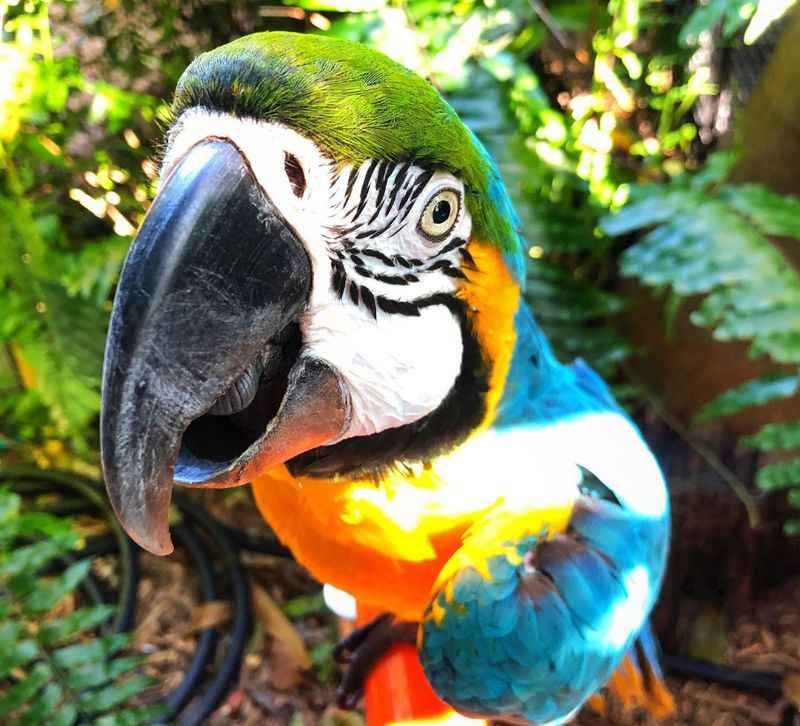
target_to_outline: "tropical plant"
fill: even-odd
[[[79,605],[82,588],[92,594],[88,578],[92,563],[91,559],[80,557],[81,537],[70,520],[26,509],[20,497],[7,489],[0,489],[0,721],[31,726],[48,723],[66,726],[81,721],[99,725],[145,723],[158,713],[158,708],[129,706],[130,699],[150,684],[149,679],[135,672],[143,662],[140,656],[120,655],[131,637],[125,633],[102,632],[103,626],[113,617],[114,607],[101,603]]]
[[[631,200],[619,213],[603,218],[602,227],[609,236],[646,231],[622,256],[622,272],[673,296],[673,304],[666,306],[674,311],[677,303],[700,294],[704,297],[690,316],[693,322],[712,331],[715,338],[722,341],[748,340],[752,357],[765,356],[784,367],[781,371],[754,378],[718,396],[702,408],[697,417],[699,423],[734,414],[743,409],[796,395],[800,389],[800,274],[769,239],[770,235],[800,239],[800,200],[780,196],[759,185],[731,183],[726,179],[732,156],[719,154],[700,173],[684,175],[667,184],[637,186],[631,193]],[[743,440],[745,445],[763,452],[794,452],[796,457],[765,463],[756,474],[756,483],[764,490],[787,488],[790,503],[800,506],[800,421],[772,422]],[[800,533],[800,521],[788,521],[786,530]]]

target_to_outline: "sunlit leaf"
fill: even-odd
[[[729,185],[722,190],[722,195],[734,209],[750,219],[763,231],[768,234],[793,237],[800,240],[800,199],[777,194],[762,185],[748,184],[741,185]]]

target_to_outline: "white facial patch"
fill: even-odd
[[[465,205],[463,184],[449,173],[428,171],[412,164],[370,160],[359,166],[340,168],[310,140],[284,126],[192,108],[181,115],[169,134],[161,178],[195,145],[209,138],[230,139],[248,162],[256,180],[304,244],[312,263],[313,279],[309,304],[300,321],[304,353],[330,363],[347,382],[353,406],[351,424],[341,439],[370,434],[416,421],[435,409],[452,388],[461,366],[463,347],[460,323],[444,302],[452,298],[462,277],[461,262],[471,260],[465,249],[471,230],[471,219]]]

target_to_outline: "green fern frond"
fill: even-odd
[[[781,398],[788,398],[796,394],[800,388],[800,374],[794,375],[771,374],[750,380],[734,388],[728,390],[705,405],[696,416],[698,422],[705,422],[718,418],[734,414],[746,408],[762,405]]]
[[[57,724],[70,726],[78,721],[96,723],[144,723],[157,715],[157,708],[131,708],[129,700],[151,684],[151,680],[138,673],[143,661],[139,656],[119,655],[131,640],[128,634],[118,633],[97,637],[94,632],[113,616],[114,608],[103,604],[85,606],[66,614],[60,614],[58,609],[65,598],[78,590],[89,574],[91,562],[88,558],[73,561],[81,539],[69,520],[23,509],[21,497],[3,488],[0,492],[0,676],[0,722],[35,726]],[[59,573],[58,568],[62,562],[72,562]]]
[[[100,304],[79,295],[69,295],[61,280],[62,267],[69,256],[47,248],[39,234],[32,205],[24,200],[11,201],[0,197],[0,235],[10,246],[0,258],[0,283],[9,293],[0,304],[0,341],[13,342],[22,358],[34,374],[37,396],[49,409],[51,424],[58,438],[72,438],[80,450],[87,445],[86,429],[99,410],[100,374],[107,314]]]
[[[800,458],[791,460],[776,462],[764,465],[758,472],[756,479],[759,487],[765,490],[794,487],[800,485]],[[795,491],[800,494],[800,488]]]
[[[746,446],[764,451],[800,449],[800,422],[792,422],[788,423],[771,423],[766,425],[754,434],[743,438],[742,443]]]
[[[691,316],[693,323],[711,330],[715,338],[722,341],[749,340],[751,357],[767,356],[778,364],[800,365],[800,274],[768,238],[768,234],[800,238],[800,200],[781,196],[754,184],[737,185],[727,182],[724,175],[731,163],[728,155],[718,163],[711,163],[703,174],[686,175],[668,184],[633,189],[631,202],[618,213],[604,218],[600,225],[609,236],[640,232],[641,238],[623,254],[622,271],[652,287],[670,290],[680,300],[697,294],[705,297]],[[744,409],[795,396],[800,390],[800,371],[775,373],[748,380],[707,403],[696,417],[700,422],[731,415]],[[763,465],[755,479],[762,489],[789,488],[789,503],[800,504],[800,459]],[[800,421],[769,425],[743,441],[746,446],[766,451],[800,449]]]

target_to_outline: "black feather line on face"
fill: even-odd
[[[411,162],[406,162],[397,172],[393,186],[387,205],[388,207],[387,211],[391,209],[394,205],[398,192],[400,189],[411,166]]]
[[[368,224],[372,224],[380,214],[382,210],[382,206],[385,195],[388,179],[391,172],[395,167],[395,165],[388,161],[384,161],[379,171],[377,181],[378,197],[375,204],[375,210]]]
[[[397,229],[388,236],[388,239],[390,239],[401,232],[405,227],[405,222],[397,227]]]
[[[434,258],[439,257],[452,251],[466,244],[466,240],[460,237],[456,237],[442,248],[433,256]]]
[[[345,196],[344,205],[349,204],[350,197],[358,174],[359,168],[354,166],[350,170],[348,178]]]
[[[377,311],[375,298],[372,292],[366,287],[362,285],[361,290],[361,298],[364,305],[371,314],[373,318],[377,320]]]
[[[376,298],[378,308],[383,312],[390,314],[396,314],[413,317],[420,317],[419,307],[416,302],[410,301],[400,301],[391,299],[384,296],[379,296]]]
[[[459,269],[452,266],[448,266],[442,270],[443,274],[453,278],[464,280],[468,280],[469,279],[466,274]]]
[[[353,216],[353,220],[359,218],[365,208],[368,201],[368,195],[370,188],[370,181],[379,162],[374,158],[369,165],[364,180],[361,185],[360,194],[360,202]]]
[[[349,292],[350,298],[354,305],[358,306],[359,302],[359,285],[351,280],[349,283]]]
[[[333,262],[332,269],[332,287],[337,296],[341,299],[343,296],[347,282],[347,279],[343,264],[338,260]]]
[[[386,284],[393,285],[407,285],[409,282],[405,276],[399,276],[380,274],[375,274],[374,277],[377,280]]]
[[[347,439],[336,444],[312,450],[290,460],[287,465],[293,476],[329,477],[336,475],[355,477],[369,477],[378,483],[387,472],[402,467],[404,462],[425,462],[450,451],[461,443],[481,424],[486,412],[486,401],[489,390],[490,366],[484,358],[466,311],[466,303],[449,295],[440,294],[416,302],[419,308],[441,305],[449,308],[460,324],[464,348],[460,371],[450,391],[440,405],[432,412],[415,422],[366,436]]]
[[[407,203],[415,187],[414,185],[414,181],[411,181],[408,185],[405,192],[403,196],[398,204],[398,213],[403,212],[406,208]]]
[[[471,254],[466,248],[463,248],[458,251],[461,257],[465,264],[469,266],[471,269],[476,270],[477,268],[476,262]]]
[[[406,207],[400,218],[401,222],[405,220],[413,207],[415,202],[419,195],[429,182],[433,175],[433,171],[426,171],[419,175],[415,184],[409,191],[411,192],[411,197],[407,194],[400,208]]]
[[[443,259],[435,262],[429,266],[424,271],[429,272],[445,269],[453,265],[449,260]]]
[[[362,255],[373,258],[377,259],[387,266],[392,267],[396,265],[393,259],[377,250],[368,249],[364,249],[359,251]]]
[[[388,231],[394,223],[398,217],[394,216],[384,227],[374,230],[367,230],[360,233],[356,236],[357,239],[372,238],[378,237]]]
[[[345,236],[349,235],[358,230],[363,226],[363,222],[359,222],[347,228],[334,228],[332,231],[336,234],[341,236]]]

